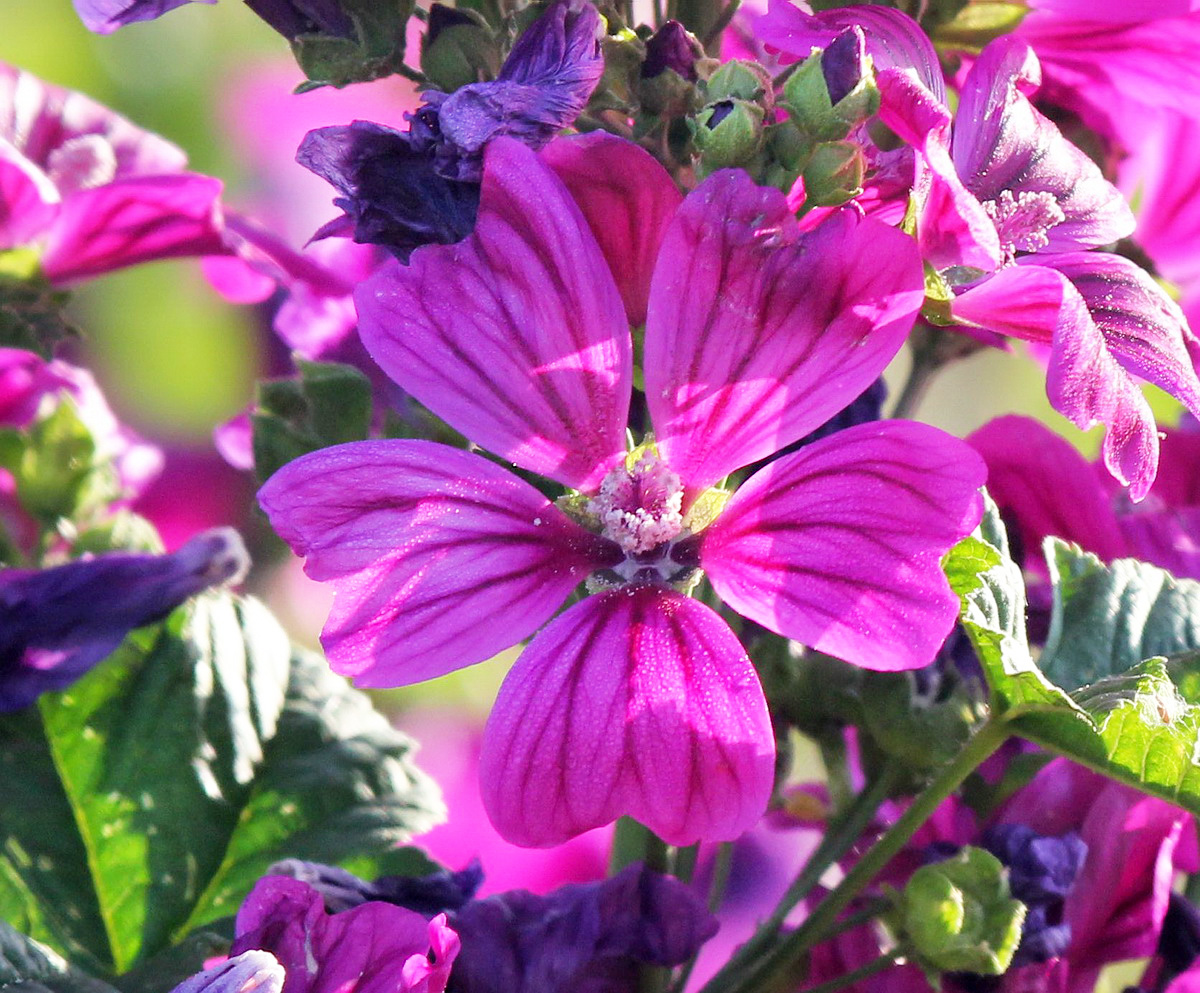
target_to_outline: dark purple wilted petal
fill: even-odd
[[[510,135],[538,150],[563,129],[571,125],[584,108],[604,69],[599,42],[604,29],[598,11],[586,0],[557,0],[518,40],[495,81],[467,85],[436,101],[440,138],[436,152],[439,172],[453,179],[478,182],[482,174],[482,151],[486,144],[500,135]]]
[[[113,553],[40,571],[0,570],[0,711],[11,711],[28,705],[41,693],[66,687],[115,650],[131,629],[159,620],[185,600],[211,586],[238,580],[249,564],[241,538],[229,528],[220,528],[197,536],[173,554],[157,555]]]
[[[478,860],[473,861],[461,871],[442,870],[422,877],[400,876],[382,876],[368,882],[339,867],[288,858],[270,867],[269,874],[288,876],[310,885],[319,892],[329,913],[338,913],[369,901],[387,902],[417,912],[428,918],[440,913],[458,910],[472,900],[483,881],[484,873]]]
[[[1104,178],[1096,164],[1063,136],[1057,127],[1034,108],[1028,96],[1041,84],[1040,66],[1028,44],[1012,38],[1000,38],[988,45],[964,81],[952,142],[953,163],[966,188],[982,202],[995,223],[1006,252],[1047,250],[1057,252],[1096,247],[1125,237],[1135,229],[1134,217],[1119,191]]]
[[[215,3],[217,0],[74,0],[75,9],[86,27],[95,33],[109,34],[121,27],[134,22],[153,20],[170,11],[191,2]]]
[[[831,103],[837,104],[859,84],[869,71],[866,59],[866,44],[862,29],[856,25],[845,30],[835,37],[824,50],[821,60],[822,72]]]
[[[606,881],[564,886],[543,897],[517,890],[470,903],[453,916],[452,926],[462,939],[462,950],[455,964],[448,989],[454,993],[544,993],[552,990],[573,993],[626,993],[637,986],[638,965],[647,964],[669,967],[688,961],[717,930],[717,923],[689,887],[635,863]]]
[[[338,0],[245,0],[246,5],[275,30],[291,41],[305,34],[321,34],[350,39],[356,38],[354,24],[341,8]]]
[[[405,261],[414,249],[425,244],[452,244],[465,238],[474,227],[480,194],[478,184],[453,181],[436,174],[430,150],[418,148],[410,135],[371,122],[357,121],[349,125],[320,128],[309,133],[300,146],[296,161],[332,184],[343,195],[335,201],[353,224],[355,242],[383,245]]]

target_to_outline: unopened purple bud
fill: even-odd
[[[704,54],[699,42],[679,21],[669,20],[646,42],[646,54],[641,69],[642,78],[653,78],[670,69],[683,78],[693,82],[697,81],[696,63]]]
[[[0,712],[15,710],[31,704],[41,693],[67,687],[114,651],[130,631],[163,618],[188,598],[212,586],[240,581],[250,562],[240,537],[230,528],[220,528],[198,535],[174,553],[163,555],[111,553],[40,571],[0,570]]]
[[[338,867],[294,859],[289,859],[273,864],[267,874],[289,876],[308,884],[322,895],[328,913],[339,913],[368,901],[391,903],[430,918],[440,913],[457,911],[474,897],[484,878],[483,868],[477,859],[458,871],[444,870],[421,877],[399,876],[382,876],[369,883]]]
[[[831,104],[836,105],[860,83],[867,72],[865,40],[861,27],[855,26],[841,32],[824,50],[821,57],[821,66]]]
[[[338,0],[245,0],[246,4],[263,20],[287,39],[294,40],[303,35],[320,34],[350,39],[356,36],[353,22],[341,8]]]

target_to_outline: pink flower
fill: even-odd
[[[629,142],[596,135],[554,143],[543,161],[517,142],[499,138],[487,152],[478,225],[463,243],[417,249],[408,265],[388,264],[357,295],[363,342],[399,386],[478,444],[575,492],[561,507],[505,468],[475,454],[423,441],[370,441],[323,450],[286,465],[260,492],[260,502],[315,579],[332,582],[338,594],[322,639],[334,668],[368,686],[410,684],[482,660],[536,632],[585,579],[590,593],[538,633],[505,680],[485,732],[481,768],[485,805],[500,834],[517,843],[545,847],[629,813],[673,844],[734,838],[758,819],[772,790],[773,733],[756,673],[736,636],[714,610],[684,594],[702,569],[726,604],[762,626],[863,666],[903,670],[929,662],[958,613],[939,558],[979,520],[982,465],[960,442],[926,425],[896,421],[860,425],[778,459],[751,477],[724,507],[714,483],[802,438],[868,387],[903,343],[924,293],[915,244],[899,232],[848,211],[801,235],[780,192],[755,186],[741,171],[718,172],[681,202],[665,171]],[[629,324],[645,313],[645,399],[656,445],[627,458],[625,440],[634,365]]]
[[[182,151],[164,139],[144,131],[84,95],[50,85],[14,67],[0,65],[0,250],[37,247],[43,273],[52,283],[60,285],[125,266],[160,258],[223,253],[218,180],[184,171],[187,161]]]

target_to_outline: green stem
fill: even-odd
[[[667,868],[667,847],[665,843],[644,826],[630,817],[623,817],[618,820],[614,833],[608,874],[614,875],[634,862],[643,861],[649,869],[665,874]]]
[[[718,44],[724,31],[729,25],[740,7],[742,0],[730,0],[722,11],[715,22],[702,39],[702,43],[706,51],[712,52],[715,46],[719,50]]]
[[[674,849],[670,862],[670,873],[684,883],[690,883],[693,877],[698,857],[699,845],[694,845]]]
[[[763,928],[742,951],[750,950],[757,960],[747,965],[747,955],[738,954],[710,980],[701,993],[751,993],[768,987],[768,981],[775,973],[796,963],[837,925],[837,918],[858,894],[895,856],[949,795],[1009,737],[1005,718],[992,718],[981,726],[954,760],[944,768],[907,809],[850,870],[842,880],[798,927],[763,953]],[[827,836],[768,922],[779,926],[788,912],[781,909],[794,892],[809,888],[810,867],[830,842]],[[840,835],[840,824],[829,833]],[[765,935],[768,944],[775,935]]]
[[[707,904],[709,912],[715,914],[720,908],[728,881],[732,864],[733,845],[730,841],[719,844],[713,864],[712,877],[710,881]],[[698,953],[685,963],[670,986],[668,993],[683,993],[698,959]]]
[[[832,993],[866,979],[884,971],[895,963],[901,956],[897,949],[883,954],[871,962],[854,970],[802,991],[802,993]]]
[[[921,348],[914,343],[912,354],[912,366],[891,414],[892,419],[902,419],[911,417],[919,406],[925,395],[940,365],[937,361],[932,349]]]
[[[820,736],[817,741],[826,776],[826,783],[834,810],[841,810],[848,807],[853,797],[853,788],[850,779],[847,749],[844,737],[840,729],[832,733]]]

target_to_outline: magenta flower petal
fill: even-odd
[[[47,177],[7,142],[0,138],[0,251],[23,246],[34,241],[52,222],[58,210],[59,194]]]
[[[1060,17],[1121,23],[1129,23],[1160,18],[1182,16],[1194,11],[1200,11],[1200,0],[1030,0],[1029,6],[1035,10]]]
[[[534,153],[514,139],[499,138],[488,147],[476,232],[457,245],[424,247],[413,253],[410,266],[387,265],[356,292],[362,340],[374,359],[394,381],[471,440],[528,469],[580,489],[594,488],[622,451],[632,377],[632,347],[620,294],[581,213],[562,184]]]
[[[366,686],[395,686],[421,681],[485,659],[523,639],[551,617],[568,593],[596,566],[605,564],[605,542],[574,524],[535,489],[501,467],[478,456],[427,441],[364,441],[328,448],[297,459],[275,473],[258,494],[276,532],[302,557],[309,577],[333,584],[337,597],[321,638],[333,669]]]
[[[485,806],[499,833],[514,843],[537,847],[551,846],[628,813],[674,845],[733,839],[755,823],[766,806],[773,784],[774,738],[761,687],[746,653],[726,623],[704,605],[661,586],[638,586],[611,590],[574,605],[534,639],[506,678],[484,733],[480,771]]]
[[[645,346],[647,401],[662,456],[693,492],[801,438],[850,403],[873,382],[903,343],[924,296],[921,262],[914,240],[883,224],[843,210],[809,233],[798,234],[781,192],[757,186],[740,170],[717,172],[683,202],[665,238],[652,283]]]
[[[1195,415],[1200,416],[1200,381],[1195,368],[1200,359],[1200,342],[1192,332],[1183,313],[1146,271],[1123,257],[1101,252],[1070,253],[1038,255],[1035,264],[1055,269],[1064,275],[1081,295],[1108,348],[1124,369],[1158,386],[1188,407]]]
[[[1030,252],[1042,247],[1052,252],[1097,247],[1132,234],[1136,221],[1119,191],[1103,177],[1097,165],[1063,136],[1056,126],[1035,109],[1028,96],[1041,82],[1040,66],[1030,46],[1017,38],[1000,38],[986,46],[965,80],[955,121],[952,148],[954,164],[967,189],[985,203],[993,204],[1002,242]],[[1022,242],[1030,235],[1026,229],[1036,231],[1041,244],[1029,245]]]
[[[1130,488],[1130,497],[1136,501],[1143,499],[1156,475],[1158,456],[1157,430],[1151,410],[1141,392],[1119,363],[1092,319],[1082,296],[1062,273],[1039,264],[1010,266],[957,297],[951,306],[956,319],[1009,336],[1051,345],[1046,394],[1055,408],[1083,431],[1101,422],[1107,428],[1102,449],[1105,465],[1114,478]]]
[[[1108,497],[1092,467],[1073,446],[1033,418],[1013,415],[994,419],[966,439],[982,455],[988,467],[987,488],[1001,510],[1011,514],[1017,524],[1027,567],[1045,573],[1040,551],[1044,537],[1054,535],[1076,543],[1107,561],[1130,554]]]
[[[924,257],[939,270],[957,265],[992,272],[1000,263],[1000,246],[996,228],[978,199],[967,190],[955,169],[950,152],[951,113],[932,92],[909,73],[890,68],[876,74],[881,96],[880,119],[916,151],[913,189],[919,205],[917,235]]]
[[[132,177],[75,193],[65,199],[47,240],[43,258],[43,268],[50,281],[60,284],[142,262],[172,257],[225,254],[226,250],[222,237],[219,198],[223,186],[218,179],[186,173],[173,175]]]
[[[636,327],[645,324],[651,275],[666,228],[683,198],[667,172],[649,153],[633,143],[601,131],[582,136],[558,138],[541,152],[541,159],[548,164],[574,197],[603,253],[621,293],[629,323]]]
[[[702,534],[701,563],[719,596],[740,613],[775,632],[865,668],[890,671],[920,667],[930,662],[956,620],[959,601],[949,588],[939,562],[948,549],[977,525],[983,509],[978,490],[987,475],[982,460],[960,441],[932,427],[914,422],[893,421],[865,424],[844,430],[770,464],[741,486],[717,520]]]

